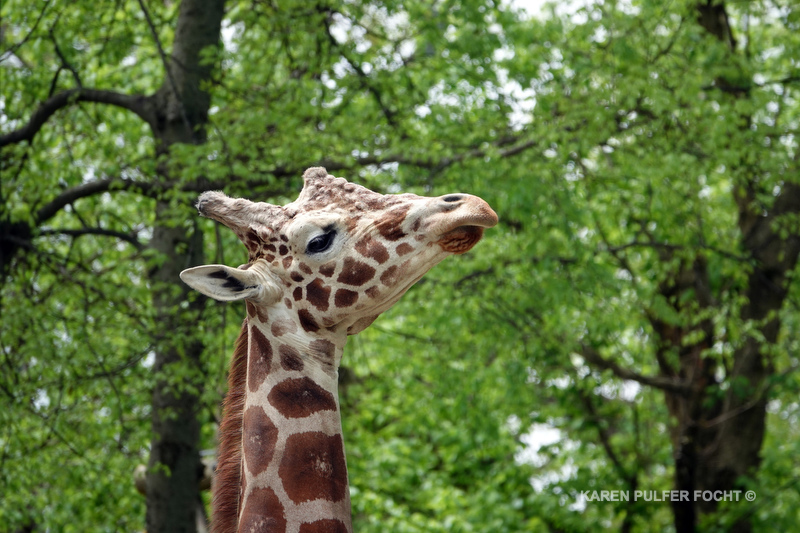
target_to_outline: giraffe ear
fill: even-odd
[[[245,299],[258,302],[265,305],[273,304],[281,297],[278,287],[256,269],[243,270],[222,265],[204,265],[184,270],[180,273],[180,277],[186,284],[205,295],[220,301],[235,301]]]

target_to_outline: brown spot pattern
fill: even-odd
[[[365,292],[368,297],[372,298],[376,298],[380,295],[380,291],[377,285],[372,287],[368,288]]]
[[[398,207],[394,208],[385,213],[377,223],[376,227],[379,233],[386,239],[391,241],[395,241],[400,239],[407,234],[402,230],[401,225],[405,218],[410,208],[409,204]]]
[[[380,264],[386,262],[389,258],[389,254],[385,246],[377,240],[370,237],[365,237],[356,244],[355,248],[362,256],[372,258]]]
[[[263,382],[269,373],[272,360],[272,348],[270,343],[261,331],[254,324],[250,329],[250,339],[248,359],[248,386],[251,392],[255,392]]]
[[[347,527],[343,522],[333,519],[324,519],[309,523],[305,523],[300,525],[299,533],[347,533]]]
[[[293,292],[293,297],[295,301],[300,301],[302,298],[302,288],[300,287],[296,287]]]
[[[278,319],[273,322],[271,326],[271,332],[274,336],[278,337],[283,335],[287,333],[294,333],[297,329],[297,327],[293,320],[287,319]]]
[[[314,332],[318,331],[320,329],[312,314],[306,309],[302,309],[298,311],[298,317],[301,325],[305,331]]]
[[[305,278],[298,272],[291,272],[290,277],[293,281],[298,282],[302,282]]]
[[[251,229],[241,238],[246,247],[251,253],[256,251],[260,245],[260,240],[257,233]]]
[[[243,434],[242,443],[246,466],[252,475],[256,476],[265,470],[272,460],[278,437],[278,429],[266,414],[261,406],[254,405],[247,408],[243,418]]]
[[[398,245],[396,249],[396,253],[400,256],[402,256],[413,251],[413,246],[412,246],[408,243],[402,243]]]
[[[336,266],[336,262],[332,262],[334,261],[322,265],[318,268],[321,275],[328,277],[332,276],[335,270]]]
[[[284,256],[288,254],[288,246],[281,244],[278,250],[278,253],[282,256]]]
[[[265,310],[246,300],[246,307],[247,313],[249,317],[253,318],[257,317],[261,323],[268,323],[268,315]]]
[[[304,273],[309,275],[313,273],[312,269],[307,265],[304,263],[300,262],[299,265],[299,269]]]
[[[303,418],[319,411],[329,410],[334,411],[336,407],[336,402],[332,394],[307,377],[292,379],[288,379],[279,383],[273,387],[268,396],[269,401],[285,418]]]
[[[332,359],[335,357],[335,345],[331,342],[327,340],[322,339],[318,339],[311,342],[309,346],[312,351],[316,353],[325,358]]]
[[[358,286],[362,285],[374,277],[376,270],[365,263],[364,263],[348,257],[344,259],[342,272],[340,274],[337,280],[338,282]]]
[[[329,301],[331,292],[331,288],[325,285],[323,281],[318,277],[306,286],[306,299],[320,311],[326,311],[329,306]]]
[[[394,265],[389,268],[381,275],[380,279],[383,284],[389,286],[393,284],[397,280],[399,268],[395,265]]]
[[[292,370],[299,371],[303,369],[304,365],[302,358],[298,350],[291,346],[283,344],[285,345],[280,345],[278,350],[282,367],[287,370]]]
[[[291,266],[293,261],[293,257],[291,256],[285,256],[282,262],[284,269],[288,270]]]
[[[279,475],[283,482],[287,494],[293,502],[298,503],[320,499],[336,502],[344,499],[347,486],[347,473],[342,439],[340,435],[329,436],[320,432],[309,432],[292,435],[287,439],[286,450],[279,468]]]
[[[342,308],[351,306],[356,303],[358,297],[358,293],[347,289],[338,289],[335,294],[334,299],[335,306],[338,308]]]
[[[274,492],[269,488],[257,488],[248,496],[241,514],[238,531],[242,533],[281,533],[285,532],[287,524],[283,507]]]

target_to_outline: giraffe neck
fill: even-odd
[[[349,492],[337,388],[338,368],[346,336],[309,336],[297,322],[297,314],[280,308],[271,310],[269,318],[248,305],[247,338],[247,364],[241,425],[240,502],[238,509],[238,532],[259,531],[265,526],[267,531],[285,531],[289,533],[305,533],[319,530],[348,532],[352,530]]]

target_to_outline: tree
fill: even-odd
[[[796,223],[800,201],[796,170],[796,70],[781,55],[797,43],[790,35],[797,23],[793,9],[771,12],[759,6],[709,1],[666,6],[655,2],[593,4],[568,17],[555,17],[536,28],[537,43],[519,48],[509,67],[518,81],[537,80],[535,123],[549,166],[530,162],[532,170],[556,186],[538,188],[557,209],[534,210],[542,238],[533,255],[547,260],[558,272],[575,278],[571,297],[551,303],[565,312],[553,314],[553,308],[521,303],[514,316],[529,316],[529,323],[548,338],[547,346],[572,362],[575,403],[586,406],[581,418],[593,427],[622,485],[632,491],[644,485],[643,470],[654,459],[641,453],[639,437],[622,443],[613,428],[620,423],[637,435],[642,431],[638,400],[629,414],[608,412],[606,394],[596,390],[603,374],[659,391],[664,397],[674,464],[674,488],[688,492],[761,488],[755,481],[763,455],[769,402],[780,411],[785,393],[796,385],[794,342],[783,322],[793,323],[796,306],[790,299],[800,246]],[[716,500],[673,501],[674,529],[687,532],[714,524],[731,531],[750,531],[754,509],[731,508],[725,516]],[[633,527],[636,507],[621,506],[623,530]],[[580,283],[589,270],[593,278]]]
[[[425,102],[442,58],[417,52],[415,42],[437,41],[441,21],[423,20],[424,4],[406,7],[416,18],[413,26],[385,24],[402,13],[398,6],[327,6],[285,1],[280,5],[232,3],[225,15],[222,2],[188,0],[178,3],[119,2],[105,6],[80,2],[63,7],[13,2],[4,3],[4,78],[3,181],[2,246],[3,306],[14,319],[3,323],[3,347],[8,376],[2,387],[9,404],[5,483],[18,489],[4,514],[15,527],[61,527],[89,493],[103,500],[84,508],[85,523],[130,527],[132,503],[121,498],[120,470],[142,453],[146,436],[141,419],[150,416],[152,428],[147,475],[147,531],[194,530],[202,426],[210,433],[221,375],[209,387],[209,335],[198,330],[205,301],[188,299],[176,273],[207,254],[197,218],[189,207],[196,192],[214,187],[264,197],[289,194],[306,165],[323,163],[333,170],[401,162],[431,168],[449,165],[443,144],[425,148],[430,132],[417,131],[415,107]],[[105,459],[95,466],[98,476],[112,467],[103,484],[109,494],[62,479],[53,485],[65,492],[53,501],[48,482],[67,449],[77,476],[89,467],[92,455],[117,454],[118,464]],[[440,19],[466,17],[485,27],[475,5],[464,11],[450,7]],[[236,37],[225,51],[218,47],[223,18]],[[50,459],[41,469],[29,469],[31,450]],[[101,520],[96,514],[112,501],[123,505],[118,512]],[[113,431],[106,398],[115,395]],[[146,408],[140,394],[152,388],[152,399]],[[82,356],[67,359],[61,348]],[[211,332],[224,336],[224,324]],[[366,123],[372,136],[361,133]]]
[[[797,405],[798,248],[797,127],[798,10],[776,3],[604,1],[528,16],[493,1],[431,2],[137,2],[51,4],[10,1],[3,4],[0,125],[2,310],[0,521],[13,529],[178,531],[194,529],[200,449],[211,449],[227,361],[243,310],[225,309],[187,295],[176,276],[185,265],[246,260],[235,238],[198,219],[190,205],[207,188],[274,202],[294,199],[303,169],[316,164],[379,190],[440,194],[460,190],[485,196],[501,216],[501,225],[462,261],[442,264],[346,350],[342,405],[356,527],[360,531],[592,531],[606,526],[634,532],[671,527],[678,531],[789,530],[797,521]],[[580,499],[590,490],[669,490],[755,490],[757,501],[599,502]],[[131,470],[148,461],[147,507],[133,490]],[[558,430],[550,445],[531,445],[531,430]]]
[[[147,523],[149,531],[194,531],[195,523],[194,511],[202,469],[198,453],[200,425],[197,412],[204,376],[197,370],[203,345],[191,331],[190,324],[199,318],[200,304],[180,312],[187,292],[174,281],[182,266],[202,261],[202,233],[176,221],[176,211],[165,193],[171,189],[170,154],[175,145],[204,143],[210,96],[205,85],[209,83],[223,15],[223,1],[184,1],[177,10],[171,55],[166,55],[158,29],[146,5],[139,1],[139,12],[157,53],[142,69],[153,74],[153,60],[159,61],[161,84],[152,93],[130,93],[84,86],[86,67],[115,55],[124,61],[133,44],[144,37],[122,24],[112,24],[107,38],[114,39],[121,33],[127,42],[110,50],[106,43],[97,46],[78,24],[94,14],[91,4],[78,5],[67,11],[39,8],[38,18],[20,45],[33,36],[37,45],[52,44],[57,66],[47,97],[24,124],[3,136],[0,145],[27,143],[22,149],[8,158],[6,172],[16,168],[18,179],[29,170],[29,151],[38,132],[56,112],[80,102],[106,104],[131,112],[149,127],[155,144],[156,167],[148,166],[154,177],[141,187],[153,194],[155,215],[147,250],[155,253],[147,271],[154,315],[148,332],[154,337],[152,420],[153,435],[147,477]],[[11,237],[3,240],[3,274],[11,271],[11,264],[21,247],[33,247],[30,239],[63,210],[84,198],[110,190],[139,187],[135,180],[113,176],[89,181],[79,174],[71,180],[61,178],[62,190],[25,221],[2,217]],[[83,221],[73,206],[82,229],[46,232],[75,237],[86,235],[118,236],[132,243],[137,253],[145,247],[133,236]],[[61,89],[59,75],[65,71],[71,74],[73,87]],[[124,16],[132,4],[115,8],[110,17]],[[21,88],[38,99],[43,88],[32,91],[30,81]],[[94,171],[93,154],[87,153],[83,163]],[[11,186],[8,196],[24,194],[24,188]],[[37,33],[38,24],[49,25],[46,37]],[[25,56],[13,51],[26,70]],[[95,313],[87,312],[83,320],[90,321]],[[83,47],[89,48],[89,55],[78,54]],[[105,291],[100,292],[100,301],[108,297]],[[61,17],[72,19],[70,26]],[[69,150],[71,138],[64,143]],[[13,80],[23,82],[24,75]]]

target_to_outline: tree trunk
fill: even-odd
[[[748,302],[739,312],[739,321],[754,328],[761,340],[750,334],[741,341],[732,354],[733,364],[724,370],[728,387],[722,394],[717,381],[718,360],[709,352],[716,334],[710,321],[688,324],[670,324],[650,318],[660,342],[659,363],[662,374],[682,378],[691,384],[688,394],[665,393],[666,402],[675,422],[672,438],[675,463],[675,489],[689,491],[689,501],[673,502],[676,531],[695,532],[699,515],[715,512],[719,504],[715,499],[695,498],[695,491],[723,491],[742,490],[740,500],[744,501],[741,478],[755,476],[760,464],[760,452],[766,429],[767,384],[775,371],[767,355],[768,347],[777,342],[780,325],[778,315],[786,296],[787,276],[795,267],[800,249],[800,237],[793,235],[781,237],[774,223],[783,215],[800,213],[800,187],[787,182],[771,207],[758,202],[758,168],[753,168],[754,175],[734,192],[739,209],[740,247],[751,262],[753,269],[742,292]],[[684,308],[680,302],[693,294],[700,310],[715,305],[709,289],[708,271],[698,267],[698,255],[693,268],[681,268],[661,289],[661,294],[685,318],[697,313],[697,309]],[[702,27],[735,54],[737,42],[729,22],[724,1],[702,0],[697,3],[697,20]],[[738,87],[734,80],[716,79],[716,86],[731,98],[749,98],[748,89]],[[741,518],[729,531],[736,533],[749,533],[752,529],[748,518]],[[685,338],[698,328],[703,328],[702,340],[686,346]],[[680,354],[678,368],[671,368],[665,355],[669,350]],[[770,197],[770,191],[759,191],[763,196]]]
[[[196,531],[196,510],[200,495],[198,486],[203,474],[199,453],[200,422],[198,415],[204,376],[201,359],[203,347],[196,328],[201,316],[203,301],[199,299],[188,305],[188,292],[179,279],[179,271],[204,262],[202,234],[195,223],[187,224],[186,220],[197,220],[194,211],[186,206],[175,208],[166,199],[157,201],[155,223],[151,245],[159,255],[150,275],[157,332],[154,369],[156,380],[153,396],[152,426],[153,434],[147,478],[147,533],[179,533]],[[206,140],[205,129],[211,97],[204,88],[211,80],[211,64],[201,61],[200,52],[206,48],[218,46],[225,0],[182,0],[171,57],[163,85],[150,99],[153,120],[151,124],[161,162],[158,179],[169,182],[169,153],[173,144],[201,144]]]
[[[191,233],[182,227],[172,227],[166,218],[175,213],[166,203],[159,202],[151,246],[162,255],[162,263],[150,273],[155,315],[157,343],[154,371],[157,376],[152,398],[152,425],[153,437],[147,475],[147,532],[195,532],[195,516],[203,470],[199,454],[200,421],[198,417],[203,381],[201,356],[203,345],[197,338],[196,327],[201,315],[202,300],[196,299],[192,305],[182,308],[180,303],[188,301],[188,291],[175,282],[180,271],[187,266],[197,264],[202,258],[202,233],[196,229]]]
[[[751,190],[736,193],[740,211],[739,221],[742,237],[741,247],[752,261],[753,269],[743,290],[747,303],[739,312],[739,321],[752,327],[757,333],[746,336],[732,352],[732,366],[725,370],[725,381],[729,386],[722,394],[719,388],[717,356],[709,351],[714,344],[715,332],[710,320],[672,324],[651,316],[650,320],[659,340],[658,359],[662,375],[681,378],[690,385],[687,393],[665,392],[666,402],[674,421],[672,438],[675,466],[675,490],[688,491],[689,500],[673,501],[675,529],[682,532],[695,532],[699,516],[717,511],[718,503],[715,499],[695,498],[695,491],[740,491],[739,500],[744,501],[744,488],[740,478],[755,476],[760,464],[760,453],[766,430],[767,385],[775,371],[767,354],[770,346],[777,342],[781,324],[778,315],[786,296],[788,275],[795,268],[800,250],[800,236],[792,235],[781,237],[774,222],[789,213],[800,214],[800,186],[787,183],[768,211],[755,201],[757,194]],[[702,256],[698,255],[692,265],[683,264],[660,288],[660,293],[685,321],[715,304],[709,290],[708,273]],[[729,530],[736,533],[749,533],[752,529],[748,518],[742,518]],[[670,352],[678,355],[678,367],[674,368],[667,359]],[[696,307],[687,307],[681,302],[692,302]],[[687,342],[688,338],[699,339],[692,343]]]
[[[154,343],[155,348],[151,454],[146,476],[147,496],[147,532],[152,533],[195,533],[197,509],[200,498],[198,484],[204,472],[199,455],[200,422],[197,411],[205,378],[201,363],[203,345],[197,330],[204,301],[193,295],[191,303],[179,276],[180,270],[206,262],[203,257],[202,234],[196,226],[196,213],[187,205],[173,206],[167,192],[157,199],[151,248],[156,254],[149,276],[155,319]],[[114,105],[132,111],[149,124],[156,142],[159,164],[153,190],[168,191],[170,180],[170,151],[174,144],[204,144],[211,98],[207,90],[212,80],[213,56],[203,55],[218,48],[225,0],[181,0],[171,56],[167,57],[145,2],[140,5],[165,67],[165,78],[160,88],[149,97],[81,87],[56,93],[39,107],[26,125],[0,137],[0,146],[32,140],[44,123],[60,108],[82,101]],[[29,246],[37,228],[26,221],[12,221],[7,213],[0,213],[0,274],[4,283],[13,257],[19,250]],[[100,180],[68,190],[34,214],[35,225],[43,223],[65,206],[82,197],[109,190],[109,184]]]

